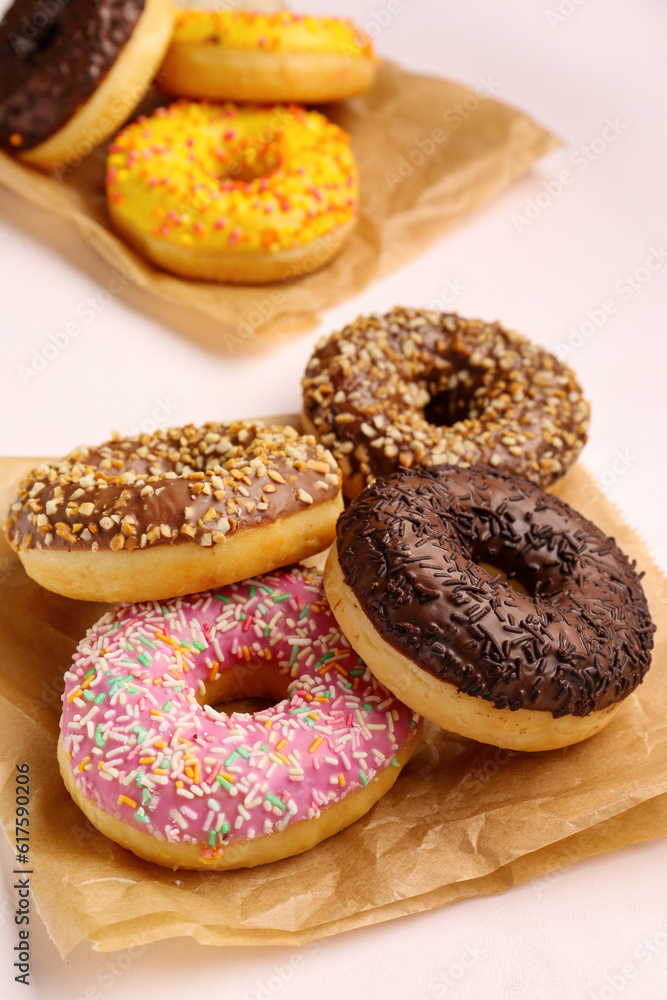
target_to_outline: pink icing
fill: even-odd
[[[395,754],[414,736],[418,718],[375,680],[339,630],[326,599],[320,574],[295,567],[219,590],[169,601],[119,606],[98,621],[78,647],[71,670],[66,673],[61,729],[78,787],[98,808],[163,842],[200,843],[202,858],[217,858],[226,843],[268,835],[302,819],[317,817],[322,809],[366,784],[385,767],[398,764]],[[288,698],[253,715],[236,713],[228,717],[197,701],[205,697],[206,683],[228,670],[252,670],[254,665],[267,663],[289,681]]]

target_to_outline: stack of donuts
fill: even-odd
[[[301,852],[352,823],[390,789],[421,740],[422,720],[375,679],[336,623],[326,597],[321,573],[298,564],[331,545],[342,504],[340,469],[329,450],[289,427],[239,421],[182,427],[76,449],[63,458],[34,468],[21,483],[6,524],[6,534],[30,575],[43,586],[75,600],[118,602],[87,632],[66,675],[58,756],[65,785],[88,818],[104,833],[143,858],[174,868],[226,869],[261,864]],[[227,714],[215,708],[238,698],[270,698],[268,706]]]
[[[586,441],[589,409],[574,373],[551,354],[504,327],[451,315],[398,307],[388,314],[362,318],[318,343],[303,380],[304,433],[252,420],[181,427],[78,449],[34,469],[22,480],[6,520],[6,535],[31,577],[43,586],[73,599],[115,602],[81,641],[66,676],[58,755],[64,784],[89,819],[106,835],[145,858],[171,868],[225,869],[259,864],[302,852],[361,817],[394,784],[419,743],[423,717],[460,736],[519,751],[552,750],[589,738],[606,726],[649,670],[654,629],[638,573],[616,543],[547,489],[568,472]],[[253,712],[222,711],[222,704],[238,697],[267,697],[272,703]],[[324,576],[300,562],[330,546]]]
[[[80,0],[75,4],[55,4],[48,12],[41,0],[16,0],[0,24],[0,146],[29,164],[59,174],[111,136],[105,180],[110,223],[119,235],[153,263],[172,273],[201,280],[246,283],[272,282],[302,275],[327,262],[340,250],[354,226],[358,211],[358,172],[347,134],[322,114],[303,105],[342,101],[370,88],[378,66],[369,38],[350,21],[288,13],[266,15],[234,10],[173,10],[170,0]],[[144,98],[156,74],[162,94],[177,101],[137,120],[113,135]]]

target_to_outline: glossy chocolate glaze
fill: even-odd
[[[145,0],[16,0],[0,24],[0,146],[15,152],[30,149],[42,143],[67,123],[82,104],[90,98],[114,63],[132,33],[145,5]]]
[[[614,541],[565,503],[527,481],[489,470],[442,466],[434,469],[400,470],[366,488],[339,518],[337,529],[338,556],[346,582],[382,638],[425,671],[467,694],[481,697],[502,709],[528,708],[563,715],[583,716],[623,699],[640,683],[650,665],[654,628],[638,574]],[[530,596],[521,595],[476,564],[483,560],[521,582]]]
[[[332,457],[310,437],[298,435],[291,427],[265,427],[259,422],[239,421],[226,424],[178,427],[148,435],[107,442],[97,448],[80,447],[64,458],[33,469],[20,485],[5,525],[6,537],[16,551],[33,548],[77,550],[90,549],[134,550],[159,545],[195,542],[206,547],[221,541],[230,533],[266,524],[335,498],[340,488],[340,474]]]

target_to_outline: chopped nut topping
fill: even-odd
[[[96,448],[80,447],[61,460],[45,463],[26,476],[10,509],[5,528],[9,542],[17,550],[36,546],[66,548],[76,543],[77,548],[120,550],[192,542],[209,547],[239,528],[265,524],[265,512],[278,502],[281,517],[297,512],[301,503],[321,503],[334,499],[340,488],[340,473],[327,452],[310,436],[301,436],[292,428],[264,427],[259,421],[179,427],[127,439],[114,438]]]
[[[398,307],[386,315],[364,317],[321,340],[309,362],[303,381],[305,419],[341,464],[348,496],[356,496],[365,485],[403,465],[448,463],[462,466],[492,463],[497,468],[548,486],[575,461],[587,437],[589,408],[572,371],[551,354],[498,324],[464,319],[454,315]]]

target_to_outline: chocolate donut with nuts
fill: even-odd
[[[561,477],[575,461],[587,438],[589,407],[573,372],[553,355],[497,323],[465,319],[453,314],[397,307],[387,314],[364,317],[319,342],[308,364],[303,382],[303,422],[330,449],[343,469],[345,495],[355,498],[364,486],[402,466],[450,464],[468,466],[486,465],[548,487]]]
[[[336,517],[342,508],[339,471],[333,457],[311,437],[299,435],[293,428],[265,426],[257,420],[172,428],[125,439],[116,438],[97,447],[79,447],[64,458],[36,467],[22,480],[5,524],[6,537],[30,576],[46,588],[78,599],[131,602],[179,596],[232,583],[291,563],[324,550],[334,538]]]

